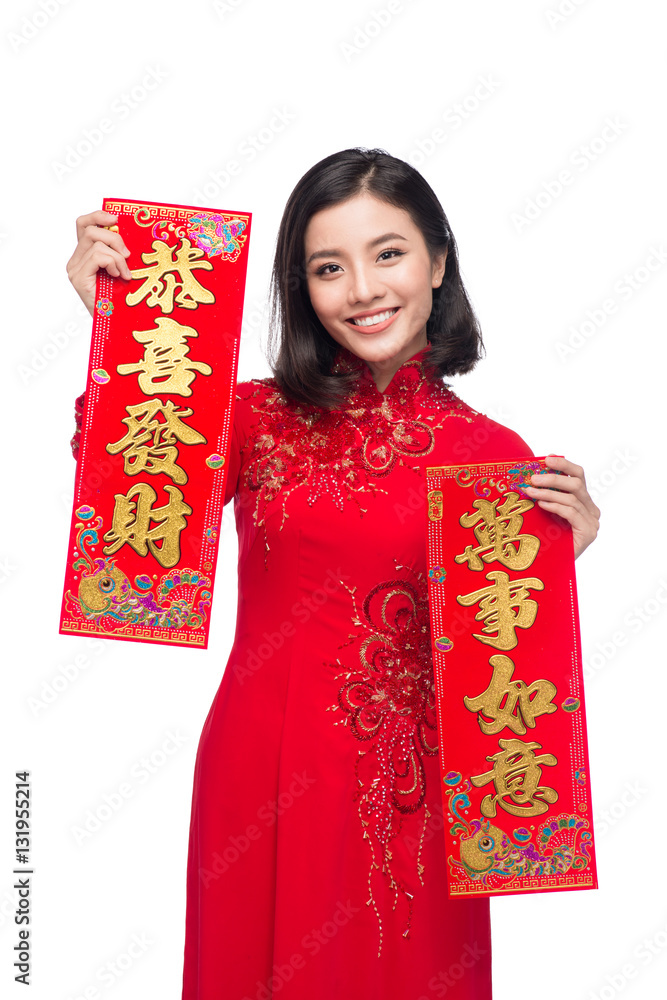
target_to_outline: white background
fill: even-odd
[[[195,746],[231,646],[235,609],[235,534],[227,511],[208,652],[61,637],[57,631],[71,509],[73,401],[84,388],[91,325],[65,275],[75,241],[74,219],[112,196],[209,206],[254,213],[239,377],[266,376],[264,307],[277,225],[287,196],[301,174],[324,155],[352,145],[379,146],[416,164],[437,191],[458,241],[463,275],[483,327],[488,357],[453,387],[467,402],[518,431],[538,455],[556,451],[583,465],[602,516],[600,537],[577,562],[600,890],[493,900],[495,1000],[657,998],[664,995],[667,943],[664,861],[664,657],[667,578],[664,541],[664,439],[658,406],[664,402],[664,297],[667,245],[664,193],[664,29],[661,6],[650,0],[393,1],[283,2],[272,0],[67,2],[24,0],[3,5],[1,19],[3,136],[0,265],[5,336],[0,604],[4,612],[0,837],[0,982],[5,996],[26,996],[13,979],[13,774],[30,768],[34,790],[33,999],[69,1000],[96,986],[101,998],[180,998],[188,825]],[[78,844],[75,829],[127,780],[134,792],[96,833]],[[97,971],[126,952],[134,934],[150,942],[121,977],[102,984]],[[171,755],[157,753],[171,732],[184,739]],[[434,997],[416,971],[413,1000]],[[143,781],[141,759],[164,762]],[[226,180],[224,167],[232,158],[241,164],[239,175]],[[95,135],[105,117],[112,128]],[[557,186],[564,169],[572,182]]]

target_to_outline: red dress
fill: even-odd
[[[365,363],[343,350],[338,364],[359,370],[359,384],[344,410],[331,413],[286,402],[271,378],[238,385],[227,500],[234,496],[239,542],[239,600],[235,642],[200,740],[195,770],[188,866],[188,891],[183,1000],[425,1000],[445,996],[460,1000],[488,1000],[491,996],[490,914],[487,900],[448,900],[426,583],[425,466],[511,458],[533,454],[519,435],[471,409],[437,379],[425,361],[425,349],[402,366],[381,395]]]

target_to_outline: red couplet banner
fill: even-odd
[[[118,228],[130,252],[131,282],[110,278],[104,270],[99,273],[60,627],[60,632],[206,648],[231,432],[251,214],[106,198],[102,208],[118,216]]]
[[[583,683],[572,534],[568,523],[538,507],[522,490],[534,472],[548,471],[543,457],[493,463],[427,469],[429,590],[436,689],[449,896],[462,897],[597,887],[593,839]]]

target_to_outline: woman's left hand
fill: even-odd
[[[575,560],[595,539],[599,529],[600,510],[593,501],[586,487],[584,472],[581,467],[563,457],[550,455],[545,458],[546,465],[559,471],[563,474],[549,473],[536,473],[531,476],[531,482],[540,486],[524,487],[526,495],[535,500],[545,510],[556,514],[568,521],[572,529]],[[556,493],[548,487],[554,487],[560,492]]]

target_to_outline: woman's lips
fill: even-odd
[[[351,318],[344,321],[356,331],[362,333],[374,333],[383,331],[392,323],[400,311],[400,307],[396,307],[391,315],[379,322],[366,325],[359,325]],[[379,310],[374,313],[362,314],[356,317],[358,319],[362,318],[367,320],[375,315],[384,316],[391,310]]]

